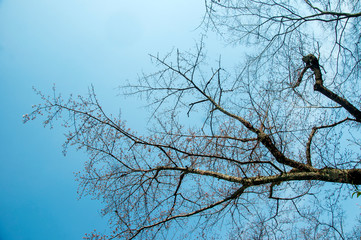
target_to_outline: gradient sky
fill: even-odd
[[[151,71],[149,53],[166,53],[174,47],[190,50],[200,38],[200,31],[196,29],[202,18],[204,8],[203,1],[185,0],[135,0],[129,1],[117,0],[31,0],[0,0],[0,130],[1,134],[0,181],[0,240],[21,239],[37,240],[48,239],[56,240],[73,239],[82,239],[85,233],[90,232],[96,229],[101,232],[107,229],[107,220],[99,215],[101,204],[88,198],[77,200],[77,186],[73,172],[79,172],[87,156],[81,152],[71,151],[64,158],[61,146],[65,139],[62,128],[44,129],[40,120],[32,121],[24,125],[22,121],[22,115],[31,111],[31,105],[39,103],[40,99],[34,93],[33,86],[46,93],[50,93],[54,82],[58,90],[66,95],[70,93],[84,94],[92,83],[101,101],[107,109],[117,113],[120,107],[124,117],[132,128],[142,127],[146,120],[138,111],[142,104],[119,97],[116,88],[128,80],[137,79],[137,75],[143,71]]]
[[[117,87],[123,85],[126,80],[135,80],[141,71],[150,72],[154,69],[150,62],[149,53],[158,53],[165,54],[175,47],[181,50],[190,50],[200,39],[201,30],[197,29],[204,13],[204,1],[184,0],[101,0],[31,0],[0,0],[0,145],[1,149],[0,166],[0,240],[17,239],[39,240],[46,239],[58,240],[71,239],[80,239],[87,233],[96,229],[101,232],[107,230],[107,219],[100,216],[101,202],[87,198],[77,200],[77,184],[73,173],[81,170],[83,162],[87,160],[87,156],[82,152],[70,151],[64,158],[61,146],[65,139],[62,128],[44,129],[40,120],[32,121],[24,125],[22,121],[22,115],[31,111],[31,106],[41,101],[32,89],[33,86],[46,93],[50,93],[53,83],[64,96],[70,93],[85,94],[89,86],[93,84],[99,99],[107,111],[117,114],[120,109],[129,126],[134,129],[143,129],[147,121],[143,111],[139,111],[142,102],[126,99],[118,95]],[[225,48],[215,36],[206,39],[207,52],[216,56],[222,53],[223,62],[230,65],[238,63],[241,49]],[[353,201],[352,210],[357,205]]]

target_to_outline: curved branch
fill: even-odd
[[[324,88],[323,82],[322,75],[318,60],[313,54],[309,54],[309,55],[303,57],[302,60],[306,63],[306,67],[304,68],[311,68],[315,75],[315,79],[314,90],[319,92],[330,99],[331,100],[339,104],[345,109],[353,116],[355,117],[358,122],[361,122],[361,111],[359,110],[348,101],[346,99],[339,96],[325,87]]]
[[[227,202],[230,200],[235,199],[241,195],[247,188],[247,186],[243,186],[240,188],[231,195],[230,196],[223,199],[207,206],[194,211],[193,212],[181,214],[169,217],[163,220],[162,220],[150,225],[144,226],[136,230],[135,229],[135,234],[129,239],[131,239],[135,238],[139,233],[147,229],[152,228],[161,224],[163,224],[172,220],[183,218],[191,217],[192,216],[198,214],[222,204]]]
[[[333,124],[321,126],[315,127],[313,127],[308,139],[308,141],[306,145],[306,156],[307,164],[311,166],[312,166],[311,156],[311,152],[310,148],[312,140],[315,134],[319,129],[328,128],[334,127],[348,120],[352,120],[348,118],[347,118]]]

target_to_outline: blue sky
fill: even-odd
[[[122,114],[132,128],[142,128],[147,121],[138,109],[143,104],[118,96],[116,88],[129,80],[135,79],[142,70],[151,71],[148,53],[166,53],[174,47],[190,50],[200,38],[200,31],[196,29],[204,13],[203,1],[181,0],[135,0],[129,1],[117,0],[34,0],[30,1],[18,0],[0,0],[0,130],[1,134],[0,181],[0,240],[15,239],[81,239],[85,233],[96,229],[102,232],[107,228],[107,220],[100,216],[101,204],[88,198],[77,200],[77,184],[73,173],[80,171],[87,156],[81,152],[70,151],[65,158],[62,154],[61,145],[65,139],[62,128],[44,129],[40,120],[32,121],[24,125],[22,121],[22,115],[31,111],[31,106],[40,102],[32,90],[33,86],[46,93],[51,91],[51,87],[55,83],[58,90],[66,95],[70,93],[84,94],[92,83],[102,103],[107,109],[116,113],[121,107]]]
[[[85,94],[92,83],[99,98],[107,111],[117,114],[120,109],[129,126],[134,129],[144,129],[147,120],[141,107],[144,103],[119,96],[116,88],[124,84],[126,80],[135,80],[142,71],[151,72],[153,68],[148,54],[167,53],[175,47],[184,50],[191,49],[200,39],[201,30],[197,29],[204,13],[204,1],[184,0],[134,0],[130,1],[118,0],[31,0],[0,0],[0,142],[1,153],[0,162],[0,240],[17,239],[41,240],[46,239],[80,239],[87,233],[96,229],[101,232],[107,230],[107,220],[100,215],[101,203],[87,198],[78,200],[77,184],[73,173],[80,171],[87,156],[81,152],[70,151],[66,157],[63,156],[61,146],[65,139],[62,128],[44,129],[40,120],[22,124],[22,115],[31,111],[31,105],[39,103],[40,99],[32,90],[33,86],[46,93],[50,93],[53,84],[65,95],[70,93]],[[239,62],[242,50],[224,46],[216,37],[212,36],[206,39],[207,52],[216,60],[221,52],[223,63],[230,66]],[[354,199],[350,204],[350,210],[359,209],[358,201]]]

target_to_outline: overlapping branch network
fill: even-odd
[[[361,185],[360,150],[361,143],[358,134],[361,116],[358,91],[348,88],[359,82],[360,65],[359,46],[352,33],[359,33],[358,19],[360,15],[358,1],[353,5],[325,4],[330,1],[272,1],[218,1],[206,1],[207,10],[206,27],[214,26],[222,35],[225,26],[231,41],[245,40],[247,44],[256,44],[257,49],[249,49],[253,54],[244,58],[244,68],[233,75],[223,69],[220,60],[215,68],[208,67],[203,40],[194,53],[177,51],[163,57],[151,56],[159,71],[140,78],[137,84],[132,83],[125,88],[126,93],[144,96],[152,112],[150,119],[150,131],[144,136],[128,128],[126,122],[105,112],[91,87],[87,97],[70,98],[65,100],[54,91],[53,96],[47,97],[38,92],[44,104],[37,105],[32,113],[24,116],[26,121],[38,115],[46,114],[44,124],[52,126],[54,121],[62,118],[64,126],[70,129],[64,146],[73,145],[86,151],[89,156],[84,172],[79,176],[81,193],[94,195],[104,200],[103,214],[110,216],[114,232],[106,238],[146,239],[177,236],[176,229],[185,229],[178,234],[186,237],[191,230],[203,237],[236,238],[241,236],[250,239],[265,236],[276,239],[299,239],[300,234],[322,238],[345,237],[337,206],[343,187]],[[309,30],[314,21],[329,25],[323,29],[333,32],[331,45],[324,48]],[[226,237],[217,235],[222,226],[231,226]],[[337,191],[329,190],[331,185],[326,185],[326,191],[319,194],[325,183],[336,183]]]

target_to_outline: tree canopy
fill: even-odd
[[[351,239],[361,238],[361,223],[351,219],[355,227],[345,226],[344,201],[358,191],[357,186],[361,185],[361,141],[360,134],[361,118],[360,71],[361,7],[359,1],[304,0],[270,1],[205,0],[206,12],[202,23],[204,34],[214,30],[226,43],[244,46],[250,51],[241,57],[236,70],[223,69],[221,61],[210,67],[203,40],[190,52],[174,51],[164,56],[152,56],[157,70],[124,87],[124,93],[140,95],[146,100],[151,110],[149,133],[143,136],[128,128],[125,121],[104,111],[97,98],[94,89],[90,88],[88,95],[65,99],[55,93],[49,97],[38,92],[42,97],[42,104],[36,105],[33,112],[25,116],[25,121],[44,113],[45,124],[49,125],[60,118],[69,129],[65,146],[73,145],[86,151],[89,158],[79,178],[82,194],[90,194],[104,200],[103,214],[109,216],[113,234],[103,238],[148,239],[169,238],[242,239]],[[93,234],[88,239],[102,238]],[[200,117],[203,122],[194,121]]]

